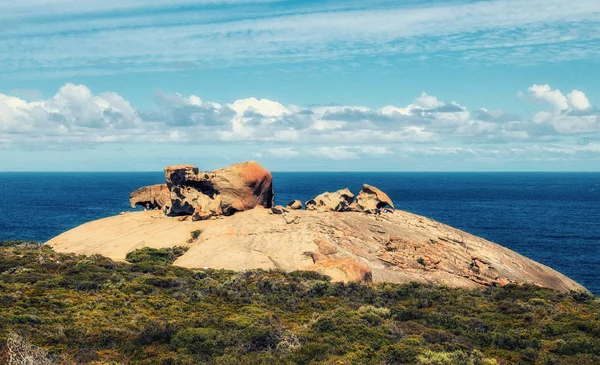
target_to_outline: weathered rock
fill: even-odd
[[[280,215],[288,211],[280,205],[277,206],[271,208],[272,215],[273,214]]]
[[[324,255],[330,255],[335,253],[338,251],[336,247],[330,243],[325,241],[321,239],[314,239],[313,241],[318,247],[319,253],[323,254]]]
[[[253,209],[216,220],[205,220],[193,222],[191,216],[169,217],[155,211],[129,213],[87,223],[55,238],[47,243],[57,251],[84,254],[101,254],[115,260],[124,260],[128,252],[143,247],[157,248],[179,246],[188,246],[189,250],[176,261],[175,265],[194,269],[206,267],[240,271],[252,269],[313,270],[330,275],[336,280],[350,280],[367,281],[369,271],[374,282],[392,282],[401,283],[418,282],[434,285],[469,288],[511,284],[531,284],[563,291],[586,289],[574,281],[544,265],[535,262],[504,247],[424,217],[401,211],[374,216],[358,212],[343,212],[291,211],[281,216],[270,215],[271,209]],[[188,243],[191,231],[202,230],[201,240]]]
[[[308,268],[308,270],[315,271],[331,277],[333,281],[340,282],[372,282],[372,273],[370,268],[348,259],[320,259]]]
[[[355,210],[373,213],[377,212],[386,207],[394,208],[392,200],[383,192],[377,188],[368,184],[364,184],[353,206]]]
[[[57,251],[84,254],[100,254],[116,260],[124,260],[128,252],[144,247],[158,248],[188,245],[189,250],[175,261],[175,265],[191,268],[209,268],[236,270],[260,269],[295,270],[313,270],[330,276],[337,281],[413,282],[471,288],[513,284],[531,284],[563,291],[586,290],[581,285],[549,268],[498,245],[424,217],[391,209],[389,214],[370,215],[361,212],[376,212],[394,205],[387,195],[374,187],[365,184],[356,200],[348,189],[324,193],[306,203],[307,211],[287,210],[281,206],[273,207],[272,175],[256,162],[247,162],[211,172],[202,172],[194,165],[169,166],[165,171],[167,185],[158,185],[139,189],[132,194],[130,203],[155,208],[169,206],[172,214],[182,217],[170,217],[156,211],[134,212],[87,223],[55,238],[47,243]],[[201,239],[189,241],[190,233],[202,230]],[[241,212],[226,218],[216,216],[229,215]]]
[[[346,189],[335,191],[337,192],[326,192],[319,195],[313,199],[306,202],[305,205],[307,210],[332,211],[340,212],[348,210],[354,198],[354,196],[347,187]]]
[[[236,212],[252,209],[259,205],[268,208],[272,206],[274,193],[273,192],[271,173],[255,162],[246,162],[210,172],[201,172],[195,165],[176,165],[165,168],[166,181],[171,197],[171,204],[170,215],[189,215],[197,213],[198,218],[203,216],[230,215]]]
[[[303,205],[301,201],[299,200],[293,200],[287,204],[287,208],[293,210],[298,210],[302,209]]]
[[[131,207],[135,208],[136,205],[146,208],[147,204],[152,209],[158,208],[161,209],[165,206],[169,206],[171,201],[170,192],[166,184],[157,184],[155,185],[147,186],[136,190],[131,193],[129,199]]]
[[[192,221],[196,221],[207,220],[217,215],[214,211],[205,211],[199,208],[193,213],[192,217]]]

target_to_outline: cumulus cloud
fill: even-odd
[[[528,90],[533,98],[547,102],[552,107],[548,110],[540,111],[534,114],[532,120],[534,124],[552,126],[555,131],[560,134],[583,134],[598,133],[600,130],[600,120],[597,112],[592,106],[584,91],[574,90],[565,95],[558,89],[553,89],[548,85],[533,85]]]
[[[351,105],[305,107],[252,97],[221,103],[208,101],[198,96],[158,91],[155,95],[155,106],[142,110],[134,108],[126,99],[114,92],[95,94],[84,85],[66,84],[48,99],[28,101],[17,96],[0,94],[0,149],[29,148],[74,148],[114,142],[172,144],[256,144],[262,147],[254,150],[263,158],[293,158],[303,156],[335,160],[349,160],[391,156],[398,151],[413,148],[423,154],[452,153],[456,155],[473,155],[474,145],[487,146],[487,156],[515,156],[506,152],[509,147],[531,152],[525,145],[591,145],[600,138],[598,113],[583,91],[574,90],[566,94],[547,85],[533,85],[527,90],[531,98],[542,102],[546,107],[528,117],[514,115],[501,110],[473,109],[454,101],[446,102],[424,92],[406,105],[389,105],[379,108]],[[489,152],[502,150],[503,154]]]
[[[29,102],[14,96],[0,94],[0,131],[3,137],[11,140],[37,140],[44,142],[51,139],[58,142],[68,139],[73,138],[83,142],[91,142],[114,141],[127,136],[126,130],[131,131],[141,127],[142,121],[137,112],[128,101],[117,94],[112,92],[107,92],[94,96],[86,86],[80,85],[66,84],[52,97],[46,100]]]
[[[567,97],[564,96],[561,91],[557,89],[553,90],[550,86],[546,84],[547,85],[532,85],[528,90],[535,98],[546,101],[559,110],[565,110],[569,108]]]

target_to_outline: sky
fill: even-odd
[[[170,164],[192,163],[207,171],[241,161],[255,160],[274,171],[600,171],[600,0],[373,0],[367,1],[257,0],[0,0],[0,171],[158,171]]]

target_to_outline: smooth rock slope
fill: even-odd
[[[564,291],[586,289],[569,278],[543,265],[496,244],[424,217],[401,211],[368,214],[363,212],[345,212],[292,210],[281,214],[273,214],[271,210],[259,206],[255,209],[196,222],[166,216],[159,211],[134,212],[90,222],[58,236],[46,243],[57,251],[84,254],[101,254],[117,260],[123,260],[128,252],[144,247],[190,246],[189,250],[174,263],[187,268],[208,268],[238,270],[256,269],[313,270],[329,275],[336,281],[416,282],[473,288],[491,285],[532,284]],[[202,230],[198,238],[190,243],[191,231]]]

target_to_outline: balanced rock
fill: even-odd
[[[200,219],[216,215],[230,215],[236,212],[252,209],[260,205],[266,208],[273,206],[272,174],[254,161],[231,165],[230,167],[209,172],[201,172],[195,165],[176,165],[165,168],[165,175],[167,184],[171,197],[171,215],[195,215]]]
[[[151,210],[157,208],[161,209],[165,206],[169,206],[171,201],[170,192],[166,184],[157,184],[155,185],[147,186],[136,190],[131,193],[129,199],[131,207],[141,206],[145,208],[149,206]]]
[[[337,192],[326,192],[319,195],[313,199],[306,202],[305,205],[307,210],[333,211],[340,212],[348,210],[354,198],[354,196],[347,187],[346,189],[335,191]]]
[[[303,205],[301,201],[299,200],[293,200],[287,204],[287,208],[293,210],[298,210],[302,209]]]
[[[386,207],[394,208],[392,200],[383,192],[377,188],[368,184],[364,184],[361,191],[358,195],[354,206],[355,210],[363,211],[371,213],[374,213]]]

